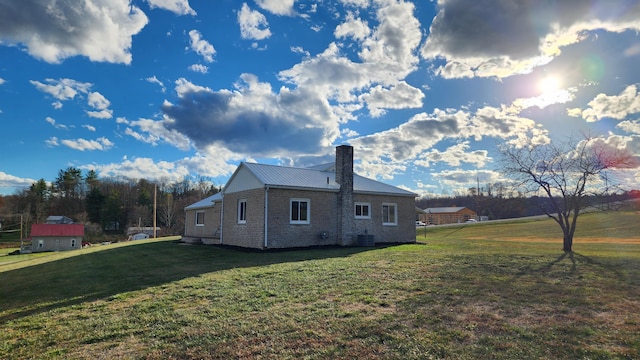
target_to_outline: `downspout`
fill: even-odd
[[[188,220],[187,222],[189,212],[186,210],[182,210],[185,212],[185,216],[184,233],[185,237],[187,237],[187,230]],[[195,220],[194,218],[194,222],[195,224]]]
[[[268,248],[268,194],[269,188],[267,185],[265,188],[265,196],[264,217],[264,248]]]
[[[223,229],[224,211],[224,192],[221,196],[221,206],[220,225],[220,244],[223,244]]]

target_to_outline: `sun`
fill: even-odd
[[[542,94],[549,94],[554,92],[560,89],[561,87],[561,83],[560,79],[556,76],[546,76],[540,80],[538,84],[538,88]]]

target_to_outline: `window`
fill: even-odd
[[[383,225],[397,225],[397,209],[396,204],[388,203],[384,203],[382,206],[382,219]]]
[[[71,247],[74,248],[76,247],[76,239],[71,239]]]
[[[203,211],[197,211],[196,214],[195,221],[195,225],[198,226],[204,226],[205,222],[205,212]]]
[[[290,224],[310,224],[310,199],[290,199]]]
[[[38,241],[38,247],[39,249],[44,247],[44,240],[40,239]]]
[[[368,203],[364,203],[356,202],[355,205],[355,218],[358,219],[369,219],[371,218],[370,211],[370,204]]]
[[[247,204],[246,199],[242,199],[238,201],[238,215],[237,220],[239,224],[246,224],[246,206]]]

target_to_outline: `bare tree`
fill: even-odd
[[[167,234],[175,233],[176,229],[174,229],[176,212],[176,201],[171,193],[167,193],[160,196],[162,196],[159,209],[160,222],[163,224],[167,231]]]
[[[517,186],[529,192],[542,192],[547,200],[542,210],[559,225],[563,232],[563,251],[572,252],[573,239],[580,213],[588,205],[585,200],[589,195],[608,190],[613,184],[602,181],[609,170],[633,167],[633,155],[627,151],[607,144],[601,139],[587,138],[578,142],[568,138],[567,142],[543,144],[529,144],[525,146],[508,146],[501,149],[501,169],[504,175],[515,181]]]

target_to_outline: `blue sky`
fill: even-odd
[[[101,176],[176,182],[187,176],[205,176],[222,186],[241,161],[303,166],[332,161],[337,144],[354,145],[357,173],[428,196],[462,193],[478,184],[502,182],[496,163],[498,145],[538,142],[591,135],[606,145],[640,154],[640,2],[627,0],[551,1],[523,0],[505,1],[469,0],[409,1],[387,0],[250,0],[246,1],[210,0],[0,0],[0,194],[11,194],[41,178],[52,182],[59,171],[73,165],[85,172],[92,168]],[[638,188],[639,169],[620,171],[617,178],[631,188]]]

